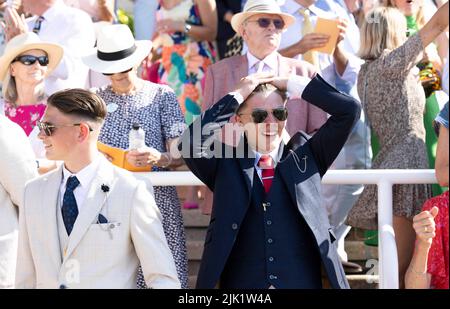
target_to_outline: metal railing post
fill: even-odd
[[[398,264],[397,249],[395,239],[395,233],[393,227],[393,214],[392,210],[393,202],[393,195],[392,197],[393,185],[389,180],[384,177],[378,182],[378,227],[379,244],[378,248],[379,258],[379,289],[399,289],[398,270]]]

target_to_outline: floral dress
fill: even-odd
[[[17,106],[8,102],[4,102],[4,112],[6,117],[17,124],[23,129],[28,137],[36,125],[37,120],[41,119],[44,113],[46,108],[46,104],[42,102],[37,104]]]
[[[179,137],[182,133],[185,125],[182,114],[173,91],[167,87],[144,81],[143,87],[134,94],[120,95],[113,92],[111,86],[105,86],[97,90],[97,94],[106,102],[108,114],[99,136],[99,141],[112,146],[128,150],[129,133],[134,123],[138,123],[145,132],[145,144],[156,149],[161,152],[166,152],[166,141]],[[187,288],[188,281],[187,260],[187,252],[183,220],[179,201],[175,187],[163,187],[155,186],[154,191],[155,201],[162,215],[164,232],[170,249],[173,255],[178,275],[182,288]],[[146,288],[145,282],[141,270],[139,270],[137,282],[139,288]],[[167,169],[153,167],[151,171],[167,171]]]
[[[415,65],[423,50],[423,45],[419,34],[414,34],[403,45],[392,51],[385,50],[379,58],[373,61],[367,61],[361,67],[358,78],[358,92],[365,112],[373,130],[379,139],[380,149],[372,164],[372,169],[428,169],[428,161],[425,140],[425,130],[423,122],[425,103],[424,91],[419,81],[418,70]],[[420,212],[424,202],[431,197],[431,186],[427,184],[393,185],[393,215],[410,218]],[[378,204],[377,187],[373,185],[367,185],[349,214],[346,224],[355,227],[372,230],[378,228]]]
[[[174,90],[185,118],[185,123],[190,124],[201,113],[202,93],[206,73],[208,66],[214,62],[216,55],[211,43],[206,41],[196,42],[191,40],[189,36],[184,33],[178,32],[171,34],[164,34],[160,36],[162,43],[162,56],[161,63],[158,69],[158,74],[159,82],[168,85]],[[161,20],[164,19],[183,20],[192,25],[201,25],[200,13],[197,6],[190,0],[184,0],[174,8],[167,10],[159,6],[157,13],[157,19]]]

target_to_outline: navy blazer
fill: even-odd
[[[233,95],[227,95],[202,114],[183,134],[179,147],[186,163],[193,173],[214,192],[213,210],[207,232],[202,260],[197,280],[197,288],[214,288],[218,282],[233,246],[241,223],[245,216],[250,202],[254,173],[254,159],[245,138],[236,149],[222,144],[213,138],[214,130],[219,129],[233,116],[239,105]],[[336,238],[329,224],[327,213],[322,207],[321,196],[321,179],[341,150],[360,115],[361,107],[355,99],[335,89],[317,74],[303,91],[302,98],[331,115],[325,124],[310,139],[300,131],[292,137],[287,145],[283,145],[283,154],[276,168],[288,190],[292,201],[309,226],[317,244],[325,271],[333,288],[349,288],[334,242]],[[241,145],[245,152],[238,150]],[[224,156],[231,153],[233,158]]]

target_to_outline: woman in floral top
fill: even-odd
[[[416,232],[416,245],[414,255],[405,277],[406,288],[418,288],[449,289],[449,218],[448,214],[449,202],[449,191],[446,192],[425,202],[422,212],[414,217],[414,228]],[[435,121],[437,125],[438,141],[436,160],[436,177],[440,185],[444,187],[448,187],[449,181],[449,137],[448,132],[449,120],[449,103],[447,102]]]
[[[215,0],[161,0],[157,12],[156,38],[153,40],[156,50],[160,45],[162,53],[156,82],[169,85],[175,92],[187,125],[191,124],[201,113],[202,96],[205,77],[208,66],[215,61],[216,53],[211,42],[216,39],[217,27],[217,16]],[[198,208],[198,196],[196,187],[189,187],[186,196],[186,200],[182,208]]]

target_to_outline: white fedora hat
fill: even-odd
[[[112,25],[105,25],[99,30],[97,38],[97,47],[93,49],[93,51],[82,58],[83,62],[91,69],[97,72],[109,74],[119,73],[127,70],[139,64],[143,59],[149,55],[152,47],[152,42],[149,40],[142,40],[136,41],[128,26],[121,24],[116,24]]]
[[[295,22],[295,17],[289,14],[282,12],[276,0],[248,0],[243,9],[243,12],[235,14],[232,18],[231,23],[232,27],[236,33],[240,34],[240,28],[243,23],[251,16],[257,14],[266,14],[279,15],[284,20],[285,24],[285,29],[287,28]]]
[[[39,37],[35,33],[31,32],[27,32],[16,36],[9,41],[5,48],[4,53],[0,58],[0,81],[3,81],[9,69],[10,65],[16,57],[20,55],[29,50],[37,49],[42,50],[46,52],[49,59],[49,63],[47,66],[47,70],[46,75],[50,74],[60,62],[63,55],[63,49],[60,45],[41,41]]]

